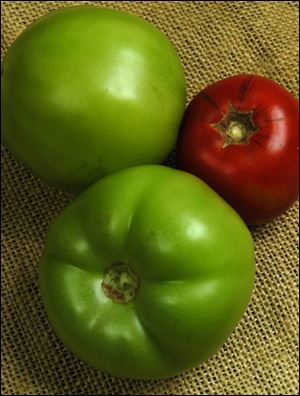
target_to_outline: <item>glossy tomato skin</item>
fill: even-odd
[[[202,91],[192,100],[187,109],[182,126],[178,142],[177,161],[179,168],[196,175],[207,183],[227,201],[242,217],[247,224],[258,224],[267,222],[280,215],[292,205],[297,200],[299,188],[298,181],[299,130],[298,109],[298,101],[286,89],[269,79],[255,75],[237,75],[217,82],[209,86]],[[219,123],[227,112],[230,105],[239,112],[252,114],[252,120],[257,130],[249,138],[248,142],[224,146],[224,140],[215,125]]]
[[[85,361],[99,369],[115,376],[146,379],[171,376],[196,365],[216,353],[238,323],[249,301],[254,284],[255,270],[253,241],[246,226],[235,211],[202,181],[190,174],[177,170],[157,165],[149,165],[127,169],[109,176],[96,183],[76,198],[59,216],[50,227],[40,265],[40,290],[49,319],[54,330],[68,348]],[[134,299],[126,304],[116,302],[104,293],[101,287],[106,270],[121,263],[130,266],[140,282]]]
[[[174,48],[165,35],[152,25],[139,17],[125,12],[94,6],[78,6],[60,9],[37,20],[20,35],[7,52],[2,65],[1,106],[2,137],[7,147],[38,176],[64,190],[79,191],[106,175],[126,167],[163,161],[176,142],[178,131],[185,107],[185,78],[179,59]]]

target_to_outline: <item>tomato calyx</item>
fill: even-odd
[[[223,139],[224,143],[223,147],[234,144],[245,144],[249,143],[249,139],[258,129],[254,123],[252,118],[253,114],[253,110],[247,112],[243,112],[236,110],[229,102],[227,112],[221,120],[221,121],[215,124],[211,124],[212,127],[218,130],[221,135]]]
[[[106,296],[115,302],[123,304],[129,303],[135,299],[137,291],[139,284],[139,280],[138,278],[127,264],[120,263],[112,265],[105,273],[101,285],[103,291]]]

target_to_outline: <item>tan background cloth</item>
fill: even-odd
[[[37,282],[38,262],[49,222],[67,203],[71,197],[48,186],[15,161],[4,147],[2,153],[2,333],[2,390],[3,394],[51,395],[126,395],[172,395],[176,394],[205,395],[273,395],[277,394],[296,395],[298,389],[298,204],[272,223],[251,229],[255,241],[257,271],[256,286],[250,305],[235,331],[217,355],[193,370],[168,380],[150,381],[121,380],[94,370],[71,354],[54,335],[47,321],[40,299]],[[249,2],[245,1],[230,2],[162,1],[101,1],[97,2],[61,1],[3,1],[2,6],[2,56],[21,31],[39,16],[59,7],[83,3],[128,10],[149,20],[167,34],[177,48],[185,69],[188,87],[188,101],[202,88],[211,82],[229,75],[245,72],[262,74],[279,82],[297,96],[298,82],[298,2],[288,1]],[[167,164],[172,164],[172,157]]]

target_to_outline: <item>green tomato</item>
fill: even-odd
[[[143,19],[124,12],[92,6],[78,6],[64,8],[40,18],[22,33],[8,50],[2,66],[2,137],[8,148],[36,174],[45,180],[65,190],[79,191],[108,174],[131,166],[162,162],[174,145],[185,107],[185,82],[183,70],[174,48],[164,34]]]
[[[212,356],[221,346],[232,332],[240,319],[249,301],[253,289],[255,274],[253,241],[247,228],[235,211],[211,189],[197,178],[187,173],[158,165],[146,165],[127,169],[104,178],[77,197],[58,217],[50,227],[40,265],[40,290],[47,314],[56,334],[76,355],[97,368],[116,376],[145,379],[171,376],[190,368]]]

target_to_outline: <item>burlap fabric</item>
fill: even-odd
[[[2,148],[2,280],[1,284],[2,306],[2,360],[2,393],[8,395],[97,395],[179,394],[204,395],[296,395],[298,391],[298,204],[270,224],[250,229],[255,240],[257,272],[256,285],[250,305],[235,331],[217,355],[193,370],[168,380],[150,381],[121,380],[94,370],[71,354],[54,335],[47,321],[40,299],[37,280],[38,262],[49,223],[72,197],[48,186],[15,161],[7,150]],[[294,94],[298,95],[298,2],[289,1],[249,2],[129,1],[117,2],[101,1],[97,2],[61,1],[3,1],[2,6],[2,37],[1,44],[2,56],[13,41],[26,26],[42,14],[59,7],[83,3],[128,10],[149,20],[168,35],[176,47],[184,65],[188,87],[188,101],[204,86],[216,80],[232,74],[247,72],[262,74],[281,83]],[[172,155],[167,164],[173,164]]]

